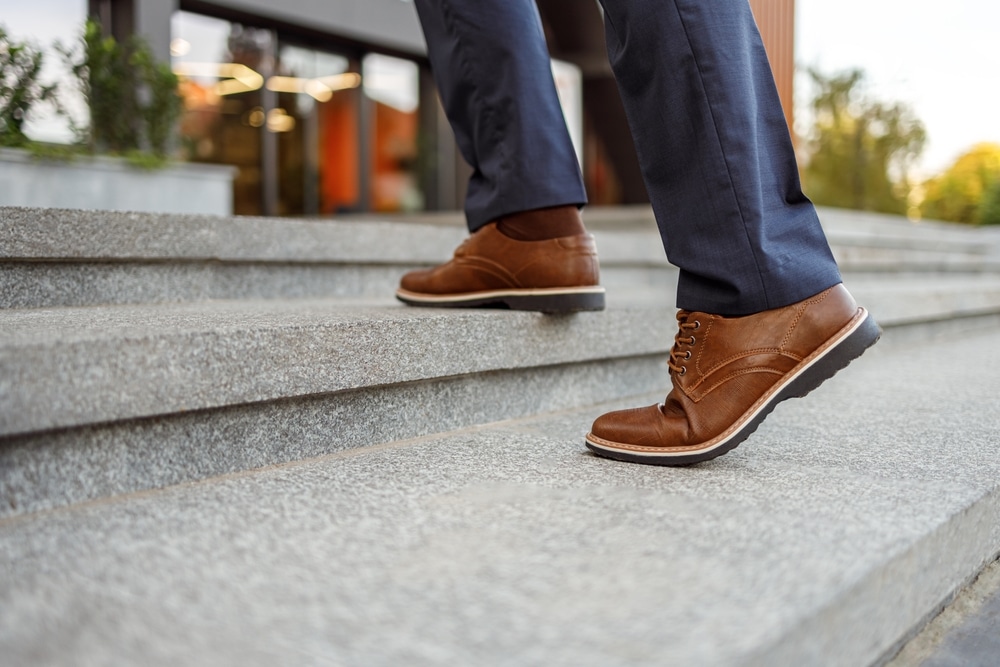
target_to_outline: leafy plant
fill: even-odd
[[[1000,144],[981,143],[972,147],[960,156],[942,173],[925,183],[925,197],[920,207],[924,217],[971,224],[995,224],[1000,221],[1000,215],[997,191],[1000,187]]]
[[[989,187],[980,203],[978,214],[980,224],[985,225],[1000,225],[1000,178]]]
[[[131,162],[148,167],[166,159],[169,150],[174,127],[181,113],[181,99],[177,92],[178,80],[166,64],[157,62],[146,42],[135,36],[123,43],[103,35],[100,25],[91,19],[85,25],[82,37],[75,48],[58,47],[73,75],[90,111],[89,127],[74,126],[82,141],[96,152],[129,156]],[[141,152],[151,154],[155,159],[140,156]]]
[[[5,29],[0,25],[0,146],[8,146],[19,147],[29,145],[29,140],[22,129],[33,108],[42,103],[52,100],[55,94],[55,86],[44,86],[39,81],[43,60],[43,53],[30,44],[11,41]]]
[[[145,93],[145,103],[141,105],[142,115],[146,125],[146,136],[151,152],[155,155],[162,156],[166,154],[178,119],[182,111],[182,99],[178,92],[178,78],[171,70],[168,64],[156,61],[147,45],[143,44],[143,48],[136,50],[133,54],[131,62],[138,70]]]
[[[864,71],[852,70],[828,76],[812,68],[809,72],[815,91],[811,104],[813,124],[804,141],[805,156],[802,177],[805,193],[817,204],[901,214],[908,211],[911,186],[908,172],[922,152],[926,139],[926,132],[922,123],[906,105],[878,100],[867,94]]]

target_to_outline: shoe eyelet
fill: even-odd
[[[684,366],[682,366],[680,372],[678,373],[680,376],[684,376],[686,373],[686,367]]]
[[[700,329],[701,324],[699,323],[701,322],[696,320],[693,324],[694,324],[694,330],[696,330]]]
[[[689,340],[689,345],[693,345],[692,346],[696,343],[696,339],[695,336],[692,335]]]
[[[684,359],[686,360],[690,360],[692,356],[692,354],[690,350],[687,350]]]

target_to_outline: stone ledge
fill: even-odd
[[[232,213],[232,182],[238,170],[233,166],[186,163],[173,163],[161,169],[147,170],[134,167],[122,158],[98,156],[81,156],[67,161],[39,159],[20,149],[0,149],[0,178],[5,186],[0,191],[0,206],[51,206],[98,210],[98,216],[105,210],[168,211],[177,213],[227,215]]]
[[[237,472],[488,423],[590,405],[650,391],[663,392],[669,381],[664,354],[523,369],[496,371],[302,397],[85,426],[0,439],[0,518],[25,514]]]
[[[0,207],[0,259],[183,260],[390,263],[429,263],[444,260],[466,235],[462,215],[449,213],[314,219],[243,217],[91,211],[60,209]],[[961,257],[1000,260],[1000,231],[941,223],[910,223],[903,218],[832,209],[819,209],[824,226],[833,246],[843,245],[848,256],[863,249],[901,252],[912,251],[917,259],[936,256],[944,258],[943,263],[959,263]],[[667,264],[649,207],[587,208],[585,218],[597,237],[603,261],[615,264]]]
[[[0,436],[226,406],[268,401],[449,376],[667,353],[674,331],[672,296],[657,288],[609,289],[608,312],[559,316],[503,311],[412,309],[388,302],[333,299],[215,301],[179,304],[21,310],[7,310],[0,336]],[[914,328],[927,324],[1000,314],[1000,280],[888,281],[871,278],[847,283],[850,289],[886,329]]]
[[[1000,277],[985,276],[981,278],[948,274],[940,276],[894,280],[881,276],[848,276],[846,284],[861,305],[866,306],[885,327],[901,327],[947,319],[957,319],[1000,313]]]
[[[345,665],[558,665],[851,666],[877,664],[1000,550],[1000,460],[996,455],[1000,354],[996,333],[953,340],[949,364],[941,364],[941,344],[878,346],[810,396],[782,404],[744,445],[715,461],[678,470],[626,464],[591,457],[580,441],[595,412],[658,400],[659,394],[521,421],[510,421],[59,510],[0,521],[0,642],[11,663],[80,664],[278,664],[292,657]]]
[[[211,260],[241,262],[297,262],[405,263],[436,262],[447,256],[466,234],[464,228],[452,225],[419,225],[403,222],[393,222],[215,216],[0,207],[0,259],[43,259],[124,261],[141,260],[167,260],[172,261]]]
[[[8,311],[0,338],[0,436],[248,403],[253,403],[458,375],[664,353],[672,342],[673,315],[669,310],[627,306],[607,312],[557,316],[518,312],[420,309],[329,300],[212,302],[195,304]]]

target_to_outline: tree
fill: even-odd
[[[865,91],[863,71],[858,69],[827,76],[814,69],[807,70],[816,90],[811,103],[813,125],[804,141],[802,179],[805,193],[817,204],[898,214],[908,213],[911,187],[909,175],[912,166],[923,150],[927,135],[923,125],[906,104],[885,102],[870,97]]]
[[[1000,225],[1000,180],[996,180],[986,192],[980,204],[979,211],[979,224],[986,225]]]
[[[921,212],[924,217],[970,224],[1000,224],[1000,144],[979,143],[959,157],[946,171],[925,183],[925,196],[921,206]]]

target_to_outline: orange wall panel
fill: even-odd
[[[794,42],[795,26],[795,0],[750,0],[750,4],[757,22],[771,66],[789,128],[793,127],[793,84],[795,69]]]

